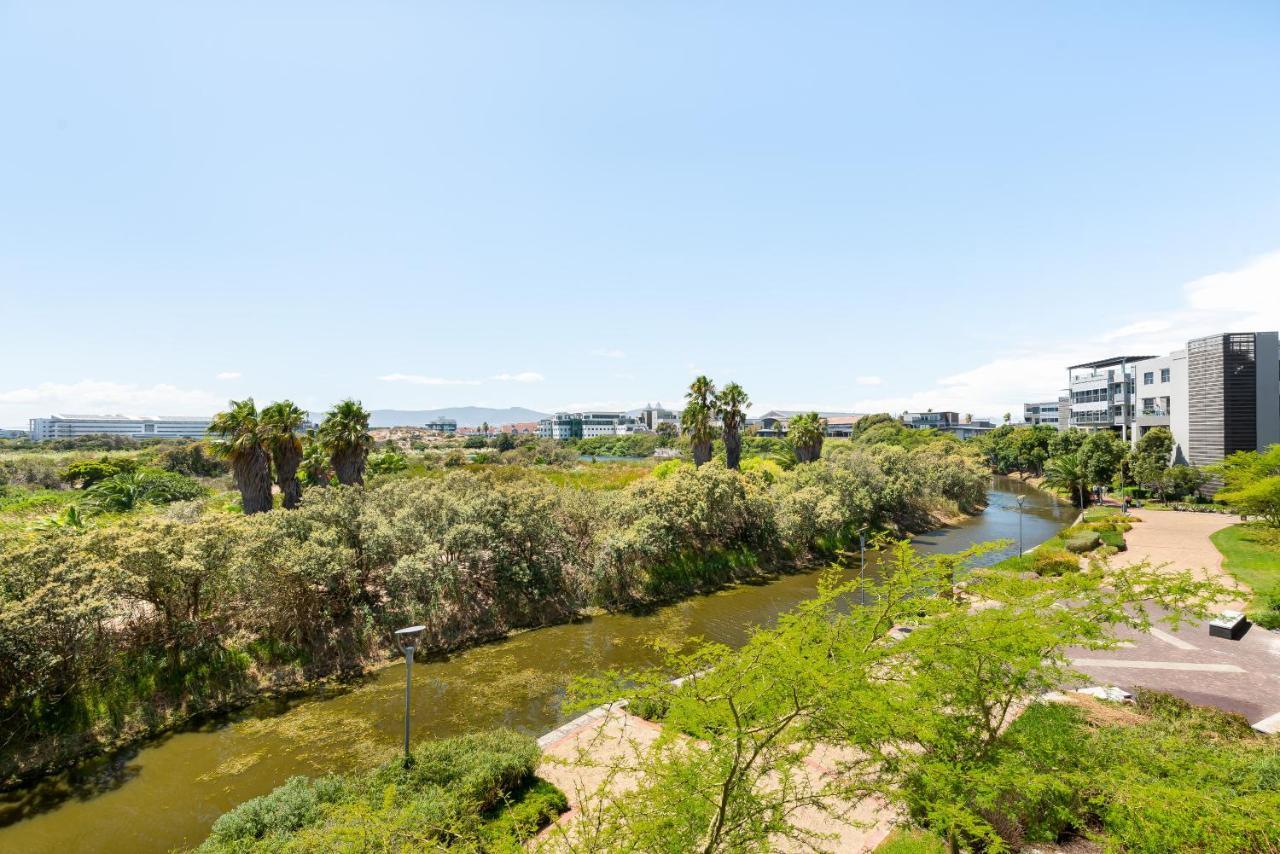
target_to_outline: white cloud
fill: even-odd
[[[613,359],[622,359],[626,357],[626,353],[623,350],[615,348],[608,349],[601,348],[592,351],[592,355],[599,357]]]
[[[211,415],[226,403],[226,399],[205,390],[180,388],[170,384],[159,384],[148,386],[91,380],[83,380],[73,383],[43,383],[36,386],[0,391],[0,423],[20,423],[30,418],[57,413],[151,415]]]
[[[240,372],[232,371],[224,371],[216,374],[216,379],[223,381],[234,380],[241,378],[242,374]]]
[[[419,385],[447,386],[452,385],[480,385],[479,380],[450,379],[410,374],[395,373],[377,377],[382,382],[396,382]]]
[[[1054,399],[1067,384],[1067,366],[1113,355],[1163,355],[1186,346],[1188,339],[1230,331],[1268,331],[1280,328],[1280,251],[1254,259],[1239,269],[1209,275],[1184,284],[1180,291],[1171,288],[1167,305],[1089,336],[1078,334],[1096,327],[1096,317],[1087,305],[1053,318],[1050,327],[1058,344],[1045,347],[1045,338],[1014,348],[989,361],[966,370],[936,378],[932,386],[905,395],[857,400],[853,406],[857,411],[893,413],[931,408],[996,417],[1008,411],[1020,416],[1022,402]]]
[[[492,377],[493,380],[505,382],[532,383],[541,382],[545,379],[543,375],[539,373],[530,371],[515,373],[502,373]]]
[[[856,379],[856,383],[860,385],[873,386],[881,385],[883,382],[882,378],[878,376],[858,376]]]

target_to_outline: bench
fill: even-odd
[[[1232,611],[1225,611],[1209,623],[1210,636],[1236,640],[1242,637],[1249,625],[1243,613]]]

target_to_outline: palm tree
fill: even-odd
[[[697,376],[686,395],[687,404],[681,415],[681,429],[690,436],[693,458],[695,466],[700,466],[711,459],[714,430],[712,423],[716,394],[714,383],[707,376]]]
[[[315,429],[309,431],[303,445],[303,455],[301,465],[303,477],[307,484],[314,486],[329,486],[332,473],[328,454],[316,436]]]
[[[307,421],[307,414],[292,402],[287,400],[271,404],[262,410],[260,418],[267,447],[274,462],[276,481],[281,490],[283,507],[294,510],[301,502],[301,486],[297,474],[303,455],[303,445],[296,432]]]
[[[236,485],[241,494],[243,510],[247,515],[272,510],[271,458],[266,445],[265,432],[253,399],[249,398],[242,401],[229,401],[229,410],[215,415],[208,430],[216,437],[211,444],[215,453],[230,462]]]
[[[820,458],[825,432],[825,424],[817,412],[811,412],[792,417],[788,425],[787,433],[797,461],[801,463],[813,462]]]
[[[341,402],[328,412],[318,431],[318,439],[329,455],[331,464],[339,483],[347,485],[362,485],[367,457],[374,441],[368,431],[370,414],[358,401],[348,399]]]
[[[741,431],[746,418],[746,410],[751,404],[746,392],[739,384],[732,382],[723,387],[716,399],[716,409],[721,419],[726,453],[726,463],[729,469],[739,469],[741,453]]]
[[[1088,479],[1086,469],[1078,454],[1071,452],[1050,459],[1045,466],[1045,484],[1064,490],[1077,501],[1081,508],[1085,506],[1088,489]]]

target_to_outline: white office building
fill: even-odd
[[[538,433],[539,437],[560,440],[650,432],[642,420],[621,412],[591,411],[574,413],[560,412],[539,422]]]
[[[143,416],[54,414],[47,418],[30,418],[30,437],[34,442],[94,435],[109,435],[124,436],[135,439],[183,438],[196,439],[205,437],[212,419],[207,417]]]
[[[1187,347],[1165,356],[1146,359],[1136,365],[1136,393],[1138,404],[1134,425],[1134,442],[1153,427],[1168,427],[1174,438],[1173,461],[1199,466],[1211,465],[1238,451],[1262,450],[1280,442],[1280,336],[1275,332],[1217,334],[1189,341]]]
[[[1136,412],[1136,383],[1137,363],[1154,358],[1153,356],[1119,356],[1068,367],[1070,406],[1069,426],[1087,430],[1118,429],[1126,440],[1131,439]]]

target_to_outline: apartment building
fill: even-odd
[[[1156,357],[1147,355],[1135,356],[1118,356],[1068,367],[1068,385],[1070,401],[1069,426],[1087,430],[1118,429],[1126,440],[1130,440],[1136,412],[1136,364]]]
[[[660,402],[656,404],[647,404],[637,415],[638,420],[651,432],[657,432],[659,424],[671,424],[678,431],[681,412],[664,408]]]
[[[139,439],[164,438],[205,438],[212,419],[207,417],[141,416],[107,415],[55,414],[45,418],[34,418],[29,421],[29,436],[34,441],[43,441],[93,435],[116,435]]]
[[[756,428],[757,436],[779,438],[786,435],[790,420],[799,415],[806,414],[806,411],[771,410],[756,418],[748,419],[747,426]],[[848,412],[826,411],[817,413],[825,422],[825,435],[833,438],[850,436],[854,425],[864,414]]]
[[[1066,430],[1070,422],[1071,400],[1070,396],[1061,396],[1057,400],[1028,403],[1024,403],[1023,414],[1024,423],[1032,425],[1049,425],[1061,430]]]
[[[929,428],[955,436],[961,439],[970,439],[994,429],[997,425],[993,421],[985,419],[975,420],[968,416],[962,417],[958,412],[929,410],[924,412],[904,412],[900,419],[905,426],[915,429]]]

